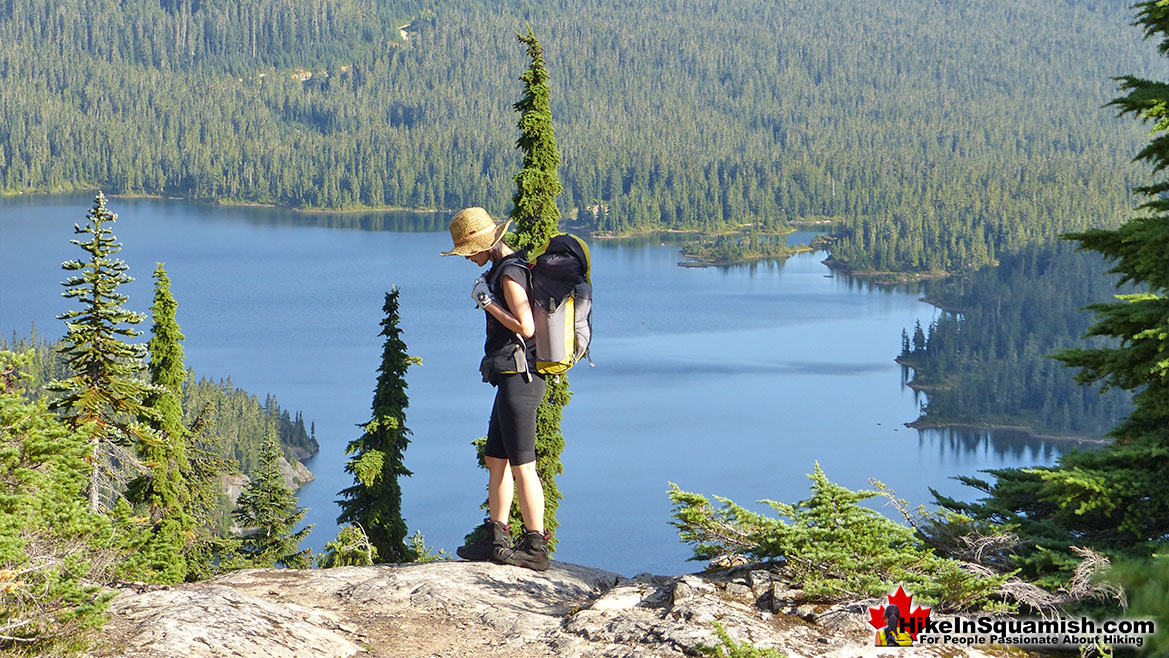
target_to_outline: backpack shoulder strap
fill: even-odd
[[[527,278],[526,284],[530,286],[532,266],[525,257],[524,252],[517,252],[506,257],[490,269],[486,278],[488,284],[494,287],[502,275],[506,265],[515,264],[519,266],[525,270]]]

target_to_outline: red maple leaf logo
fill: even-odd
[[[928,623],[931,607],[919,606],[911,611],[912,595],[907,595],[900,585],[896,592],[887,596],[888,604],[896,606],[900,614],[900,629],[910,634],[911,638],[916,642],[918,633],[923,630]],[[869,608],[870,619],[869,623],[875,628],[880,629],[886,626],[885,615],[885,605],[875,608]]]

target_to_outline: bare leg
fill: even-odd
[[[507,525],[513,498],[513,479],[507,476],[508,459],[489,457],[484,457],[489,471],[489,497],[488,501],[489,513],[489,518],[502,524]]]
[[[543,491],[534,462],[511,467],[515,480],[515,485],[519,498],[521,513],[525,527],[529,531],[544,533],[544,510],[545,504]]]

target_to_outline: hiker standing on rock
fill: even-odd
[[[489,473],[489,516],[476,534],[480,538],[456,549],[459,557],[474,561],[491,560],[541,571],[548,570],[547,536],[544,532],[544,495],[535,466],[536,411],[545,394],[545,379],[536,370],[534,324],[529,298],[531,288],[530,271],[523,253],[514,250],[502,241],[510,221],[497,225],[483,208],[473,207],[462,210],[453,217],[449,227],[454,247],[442,256],[459,255],[482,267],[490,263],[492,267],[474,283],[471,300],[486,313],[485,355],[480,366],[483,380],[497,388],[485,446],[485,458]],[[513,547],[508,521],[514,491],[517,495],[524,526],[523,535]]]

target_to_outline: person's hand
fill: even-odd
[[[480,276],[475,282],[472,292],[472,299],[475,303],[477,309],[485,309],[487,305],[495,301],[488,285],[484,277]]]

